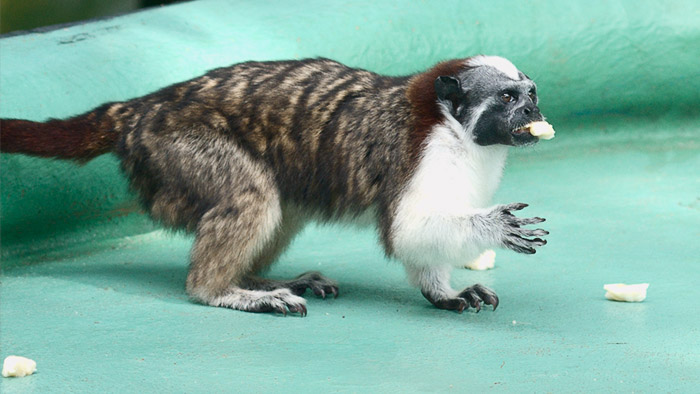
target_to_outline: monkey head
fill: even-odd
[[[537,105],[538,101],[535,83],[506,59],[494,56],[477,56],[465,60],[465,66],[455,75],[440,75],[435,81],[435,90],[438,101],[442,106],[444,111],[458,121],[476,143],[483,146],[498,144],[517,146],[537,143],[538,138],[531,135],[524,126],[532,122],[545,120]]]

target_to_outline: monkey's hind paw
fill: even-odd
[[[327,294],[332,294],[336,299],[339,293],[337,283],[333,280],[326,277],[315,271],[311,271],[302,274],[295,279],[288,282],[287,286],[293,294],[300,296],[304,294],[307,289],[311,289],[317,297],[319,296],[325,299]]]
[[[453,298],[436,298],[424,292],[423,295],[435,306],[440,309],[453,310],[461,313],[466,309],[470,307],[476,309],[477,314],[481,309],[482,303],[493,306],[493,310],[495,310],[499,304],[499,300],[496,294],[490,289],[479,284],[476,284],[465,289]]]
[[[280,313],[286,316],[287,312],[298,313],[303,317],[307,315],[306,300],[294,294],[288,288],[283,288],[270,291],[239,289],[241,288],[234,288],[226,295],[215,298],[210,304],[214,306],[226,307],[237,310],[252,312],[275,312]]]

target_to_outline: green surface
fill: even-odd
[[[498,310],[459,314],[436,310],[407,284],[401,266],[384,258],[370,230],[310,227],[302,235],[269,275],[284,278],[315,268],[340,282],[341,297],[326,301],[309,296],[309,317],[251,314],[191,304],[183,291],[190,238],[156,231],[137,210],[110,155],[83,166],[11,155],[0,156],[2,255],[0,298],[0,358],[14,353],[36,359],[39,373],[29,378],[0,380],[2,393],[93,391],[118,392],[432,391],[589,392],[694,392],[700,382],[699,318],[697,313],[700,218],[700,128],[697,103],[700,99],[700,28],[696,1],[559,3],[552,1],[505,2],[485,7],[482,2],[306,2],[302,4],[210,1],[183,4],[41,34],[0,39],[0,116],[38,119],[76,114],[105,101],[129,98],[201,73],[205,69],[241,60],[290,58],[321,55],[377,71],[396,74],[419,70],[441,59],[482,52],[507,56],[539,83],[543,110],[557,129],[557,139],[513,152],[496,200],[502,202],[524,201],[532,205],[524,212],[548,218],[549,244],[532,257],[499,250],[495,271],[454,273],[455,288],[479,282],[494,288],[502,299]],[[651,282],[648,299],[640,305],[605,301],[602,285],[613,282]]]

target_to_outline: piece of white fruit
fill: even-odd
[[[485,250],[479,257],[464,266],[467,268],[473,270],[486,270],[494,268],[496,252],[492,250]]]
[[[610,300],[628,302],[642,302],[646,297],[649,283],[636,284],[632,285],[628,285],[621,283],[615,284],[605,284],[604,288],[606,291],[605,297]]]
[[[36,361],[24,357],[18,356],[9,356],[3,361],[2,376],[5,377],[22,377],[26,376],[31,375],[36,371]]]
[[[548,140],[554,138],[555,132],[552,125],[545,121],[539,121],[530,123],[526,126],[528,129],[531,135],[538,137],[539,139],[543,139]]]

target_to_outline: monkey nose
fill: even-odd
[[[526,116],[534,115],[538,115],[539,113],[539,108],[533,105],[526,105],[521,108],[521,112]]]

